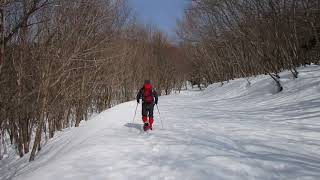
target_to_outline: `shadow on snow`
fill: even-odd
[[[135,129],[140,130],[142,129],[142,124],[134,123],[127,123],[123,126],[127,126],[126,127]]]

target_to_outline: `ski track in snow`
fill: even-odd
[[[73,128],[59,133],[45,145],[34,162],[16,166],[17,162],[26,162],[27,157],[20,159],[5,166],[0,164],[0,179],[29,180],[43,179],[50,180],[63,179],[67,180],[144,179],[164,180],[199,179],[266,179],[320,179],[320,66],[311,66],[299,69],[300,77],[293,80],[288,72],[281,73],[281,79],[284,89],[282,93],[275,93],[271,88],[272,79],[267,76],[259,76],[251,79],[252,86],[248,87],[245,79],[237,79],[229,82],[222,87],[218,84],[211,85],[204,91],[185,91],[180,94],[161,97],[159,101],[159,107],[164,125],[162,130],[156,107],[154,131],[147,133],[141,131],[142,123],[140,117],[141,105],[139,106],[135,122],[131,123],[135,108],[135,101],[124,103],[95,116],[89,121],[84,123],[78,128]]]

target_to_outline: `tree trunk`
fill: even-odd
[[[19,156],[22,157],[23,157],[24,153],[23,152],[23,147],[21,139],[21,136],[19,136],[19,132],[17,127],[15,127],[14,130],[13,135],[14,133],[13,137],[14,136],[16,146],[18,150]]]
[[[63,119],[64,121],[63,125],[64,127],[62,128],[66,128],[70,126],[69,122],[69,118],[71,110],[69,106],[67,109],[67,110],[64,111]]]
[[[44,96],[41,104],[41,108],[40,113],[38,119],[39,122],[38,125],[36,132],[35,140],[33,146],[30,156],[29,161],[33,161],[34,160],[37,149],[38,149],[39,152],[41,149],[41,135],[44,123],[46,110],[47,104],[48,91],[49,83],[49,79],[46,79],[44,82],[44,86],[43,91]],[[49,63],[47,71],[48,70],[49,72],[50,65]]]
[[[54,121],[56,121],[54,119],[50,119],[48,120],[49,132],[49,138],[53,138],[55,129]]]
[[[3,159],[2,148],[3,145],[2,144],[3,141],[2,140],[3,136],[2,138],[2,133],[0,130],[0,160],[2,160]]]
[[[14,129],[12,124],[14,122],[13,121],[12,118],[10,122],[12,122],[12,123],[10,123],[9,127],[10,125],[10,131],[8,131],[9,133],[10,140],[11,146],[13,143],[13,137],[14,139],[13,134]]]
[[[39,117],[39,122],[36,132],[35,140],[33,146],[30,156],[29,161],[33,161],[35,157],[35,154],[38,148],[38,151],[41,150],[41,145],[40,147],[41,139],[41,135],[43,127],[45,115],[45,114],[44,110],[45,112],[46,102],[47,104],[46,96],[45,96],[42,102],[42,106]]]
[[[82,112],[81,103],[79,99],[78,103],[78,107],[76,109],[76,120],[75,127],[79,127],[80,123],[82,119]]]
[[[299,77],[298,76],[299,72],[297,71],[295,67],[291,68],[290,70],[292,74],[295,79]]]
[[[33,161],[34,160],[36,151],[40,143],[41,139],[41,132],[42,128],[43,120],[41,120],[41,118],[43,119],[44,117],[44,115],[41,115],[44,113],[41,113],[40,118],[39,116],[40,120],[38,121],[40,121],[37,128],[36,135],[34,143],[30,156],[29,161]]]
[[[279,77],[276,73],[276,75],[274,75],[270,73],[269,74],[271,77],[276,83],[278,88],[278,92],[280,92],[284,89],[283,88],[280,82]]]
[[[29,153],[29,144],[30,140],[29,131],[29,119],[26,119],[24,123],[23,132],[23,136],[24,152],[25,154]]]
[[[3,154],[7,154],[7,148],[5,139],[5,135],[3,131],[2,136],[2,140],[3,150]]]
[[[5,26],[4,28],[5,21],[5,17],[3,9],[0,9],[0,39],[1,37],[0,42],[1,42],[0,45],[0,73],[1,75],[1,71],[3,67],[5,59],[5,49],[4,51],[5,47],[4,39],[5,37]]]

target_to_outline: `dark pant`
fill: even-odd
[[[142,116],[145,117],[153,118],[154,103],[149,103],[151,104],[146,103],[142,103]]]

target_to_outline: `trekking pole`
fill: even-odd
[[[135,111],[132,123],[134,123],[135,118],[138,106],[138,102],[135,109]]]
[[[162,128],[163,129],[164,128],[163,125],[162,118],[161,118],[159,109],[157,103],[156,106],[159,114],[159,118],[161,122]]]

